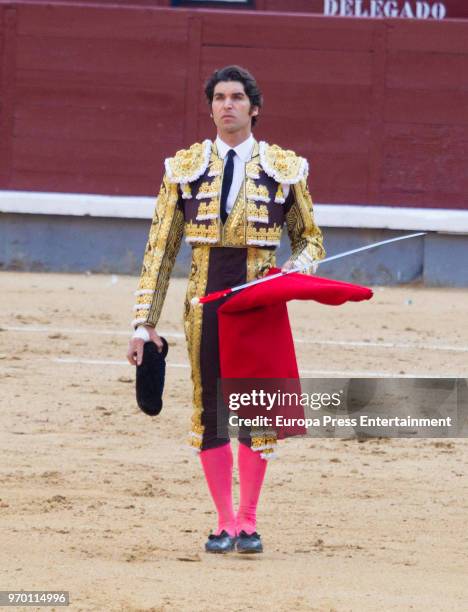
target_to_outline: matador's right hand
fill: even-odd
[[[155,343],[158,348],[158,351],[161,352],[163,348],[163,343],[155,328],[145,325],[144,328],[148,333],[149,338],[148,340],[138,337],[133,336],[129,342],[127,354],[127,359],[132,366],[141,365],[145,341],[151,341]]]

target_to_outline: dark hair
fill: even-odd
[[[243,84],[245,92],[249,99],[252,106],[262,107],[263,101],[262,94],[253,75],[246,69],[236,65],[232,65],[219,69],[215,70],[205,84],[205,94],[210,105],[212,104],[215,86],[220,82],[231,81],[238,81]],[[252,128],[257,120],[257,116],[252,116]]]

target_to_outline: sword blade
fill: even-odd
[[[326,262],[332,261],[341,258],[360,252],[364,251],[380,246],[407,239],[418,237],[427,234],[427,232],[420,232],[393,238],[378,242],[368,245],[354,249],[326,258],[322,260],[318,260],[318,263],[321,265]]]

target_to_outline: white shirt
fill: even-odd
[[[240,188],[245,177],[245,165],[251,158],[255,141],[251,133],[247,139],[235,147],[232,147],[222,141],[218,135],[215,142],[219,157],[223,159],[225,166],[227,153],[230,149],[234,149],[235,153],[233,160],[234,164],[232,185],[229,192],[226,204],[226,210],[228,214],[231,212],[239,192]],[[289,184],[282,184],[285,199],[288,196],[290,188]]]
[[[228,151],[232,148],[236,153],[233,158],[234,165],[233,174],[233,178],[226,204],[226,210],[229,215],[233,207],[245,176],[245,165],[251,158],[255,140],[251,133],[247,139],[235,147],[231,147],[223,141],[218,136],[215,141],[219,157],[223,159],[225,164]]]

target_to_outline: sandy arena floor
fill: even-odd
[[[72,610],[172,611],[267,610],[356,611],[467,611],[468,442],[463,439],[372,439],[367,441],[324,439],[290,439],[280,445],[280,459],[270,462],[258,515],[266,552],[253,558],[238,555],[212,556],[202,553],[207,534],[215,525],[215,515],[197,458],[185,446],[191,412],[189,373],[181,320],[185,281],[172,280],[159,331],[166,334],[171,346],[164,410],[153,420],[138,411],[134,398],[134,371],[125,361],[136,278],[1,272],[0,329],[1,431],[0,500],[2,589],[69,590]],[[377,289],[371,302],[333,308],[311,303],[293,303],[290,308],[300,366],[305,375],[357,376],[388,374],[468,377],[467,291],[408,288]]]

